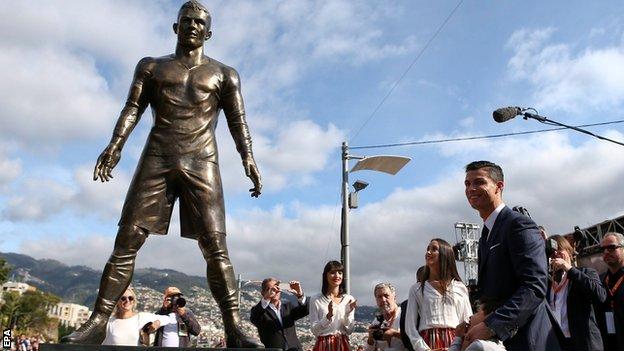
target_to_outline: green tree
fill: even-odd
[[[3,330],[7,328],[12,328],[15,322],[14,322],[17,317],[20,305],[20,297],[19,293],[15,291],[9,292],[4,292],[3,297],[4,302],[0,308],[0,320]]]
[[[8,278],[11,267],[7,264],[6,260],[0,257],[0,284],[2,284],[6,282]]]
[[[61,300],[55,295],[38,291],[27,291],[20,296],[18,292],[10,292],[3,294],[5,302],[0,308],[0,312],[3,328],[11,328],[21,332],[48,334],[48,331],[53,320],[48,316],[48,308]]]

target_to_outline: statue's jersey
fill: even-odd
[[[137,101],[132,101],[133,95],[129,95],[128,104],[139,107],[149,104],[152,109],[154,123],[148,138],[145,150],[145,155],[172,156],[180,156],[189,154],[210,158],[216,162],[218,157],[215,135],[219,111],[223,109],[239,152],[251,152],[251,141],[245,119],[245,114],[238,75],[234,69],[205,56],[200,65],[188,68],[171,55],[159,58],[144,58],[137,67],[137,75],[134,84],[143,84],[139,89],[144,93],[136,97]]]

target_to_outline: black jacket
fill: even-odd
[[[599,304],[604,302],[606,298],[606,291],[601,283],[597,272],[591,268],[578,268],[574,267],[569,270],[567,274],[569,281],[568,293],[566,302],[567,306],[568,327],[569,327],[571,343],[575,351],[603,351],[603,345],[594,310],[594,305]],[[548,291],[548,298],[550,303],[550,295],[551,287],[549,284]]]
[[[194,315],[190,309],[185,308],[186,311],[183,317],[176,314],[178,325],[185,324],[188,332],[186,336],[179,336],[179,347],[186,347],[190,346],[190,335],[198,336],[201,331],[201,328]],[[162,346],[162,340],[164,328],[163,326],[156,331],[155,342],[155,346]],[[162,307],[156,314],[161,315],[166,315],[170,313]]]
[[[266,309],[262,307],[261,301],[251,309],[250,316],[250,320],[257,328],[260,339],[266,348],[279,348],[285,350],[296,348],[294,349],[303,350],[296,334],[295,321],[308,315],[309,313],[309,298],[308,297],[303,305],[299,301],[295,307],[289,300],[282,300],[280,308],[282,323],[280,323],[274,311],[268,305]]]
[[[607,298],[603,304],[599,305],[597,312],[598,321],[602,335],[605,347],[605,351],[624,351],[624,283],[622,283],[616,291],[613,298],[607,294]],[[609,336],[607,333],[605,317],[605,312],[611,311],[611,302],[613,302],[614,307],[613,311],[616,333],[615,337],[614,335]],[[624,273],[624,268],[617,272],[617,276],[611,277],[617,279],[611,279],[610,283],[611,287]],[[600,276],[602,284],[607,289],[605,278],[607,275],[608,271]]]
[[[405,330],[405,321],[407,308],[408,304],[408,300],[406,298],[400,305],[401,309],[400,320],[400,332],[401,340],[405,348],[409,351],[414,351],[412,344]],[[417,330],[420,319],[420,315],[418,318],[417,325]]]

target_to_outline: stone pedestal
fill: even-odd
[[[183,351],[197,350],[218,351],[234,350],[239,351],[261,351],[265,350],[272,351],[283,351],[280,349],[256,349],[250,348],[246,349],[210,348],[181,348],[159,347],[129,346],[89,345],[67,344],[40,344],[40,350],[43,351],[120,351],[124,350],[139,351],[151,350],[158,351],[170,351],[174,350]]]

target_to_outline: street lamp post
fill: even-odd
[[[342,187],[341,191],[342,195],[341,235],[341,261],[344,267],[343,279],[345,283],[345,287],[346,293],[350,293],[350,259],[349,236],[349,209],[357,206],[352,207],[349,201],[349,173],[361,170],[370,170],[382,172],[394,175],[404,167],[410,160],[410,158],[399,156],[389,155],[367,156],[357,156],[349,154],[348,142],[342,142]],[[359,160],[354,167],[349,171],[349,160],[355,159]],[[355,190],[356,192],[364,188],[365,186]]]

